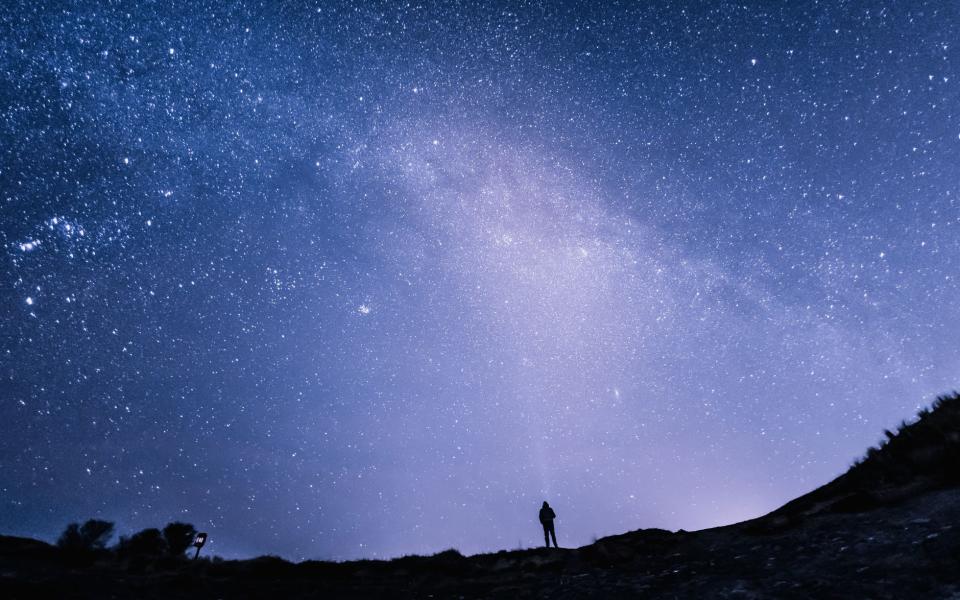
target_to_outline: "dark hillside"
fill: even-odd
[[[758,527],[785,523],[800,516],[824,511],[841,512],[854,512],[896,503],[928,491],[960,485],[960,393],[937,398],[929,409],[922,409],[913,423],[902,422],[895,432],[884,430],[884,438],[878,447],[871,447],[863,458],[856,461],[847,472],[825,485],[790,502],[757,521]]]
[[[264,598],[573,598],[960,598],[960,488],[956,467],[960,452],[960,395],[939,398],[915,423],[905,424],[837,479],[763,517],[734,525],[693,532],[646,529],[609,537],[578,549],[509,551],[466,557],[451,549],[429,557],[411,556],[388,561],[365,560],[341,563],[311,561],[295,564],[270,555],[246,561],[188,560],[181,554],[148,555],[134,553],[136,538],[157,539],[160,530],[149,530],[122,540],[116,549],[93,547],[85,555],[24,538],[0,537],[0,596],[7,598]]]

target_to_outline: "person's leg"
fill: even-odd
[[[551,523],[550,532],[551,536],[553,540],[554,547],[557,548],[559,547],[557,543],[556,537],[555,530],[554,526]]]
[[[547,524],[543,524],[544,533],[545,539],[545,545],[548,549],[550,546],[549,530]]]

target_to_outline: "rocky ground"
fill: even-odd
[[[13,538],[0,539],[0,594],[7,598],[67,597],[86,598],[255,598],[273,596],[288,598],[395,598],[646,598],[960,598],[960,487],[926,492],[891,504],[863,509],[825,502],[726,527],[693,532],[641,530],[607,538],[578,549],[516,551],[465,557],[451,551],[430,557],[409,557],[392,561],[360,561],[344,563],[307,562],[295,564],[268,557],[244,561],[173,561],[166,564],[120,565],[106,559],[87,566],[68,565],[59,560],[56,549],[36,541]]]
[[[428,557],[411,556],[390,561],[306,562],[295,564],[271,556],[242,561],[172,558],[122,558],[118,551],[100,550],[74,556],[36,540],[0,536],[0,598],[285,598],[662,598],[876,598],[960,598],[960,394],[939,399],[913,423],[905,423],[878,448],[873,448],[844,475],[763,517],[734,525],[695,532],[640,530],[606,538],[578,549],[508,551],[465,558],[453,550]]]

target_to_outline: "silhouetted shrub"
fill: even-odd
[[[193,525],[180,522],[173,522],[166,525],[163,530],[163,535],[166,545],[168,554],[172,556],[182,557],[184,553],[192,544],[197,533]]]
[[[81,536],[79,532],[79,524],[71,522],[60,536],[57,542],[57,546],[62,550],[69,551],[77,551],[81,550],[83,545]]]
[[[167,544],[161,531],[155,528],[150,528],[141,531],[128,538],[121,536],[117,549],[119,555],[124,558],[139,557],[157,557],[161,556],[167,552]]]
[[[58,539],[57,546],[63,550],[73,552],[85,552],[103,549],[113,533],[114,524],[106,521],[91,519],[81,525],[70,523]]]
[[[68,563],[76,566],[89,565],[101,554],[105,553],[104,547],[112,534],[114,525],[106,521],[91,519],[81,525],[74,523],[69,524],[57,541],[60,557]]]
[[[883,483],[897,485],[923,480],[935,485],[951,485],[960,484],[960,471],[955,467],[960,459],[960,395],[955,392],[951,395],[938,397],[932,404],[931,409],[923,409],[918,412],[918,419],[912,423],[901,422],[895,433],[884,429],[884,439],[877,448],[869,448],[863,460],[855,462],[845,477],[853,484],[870,484]]]

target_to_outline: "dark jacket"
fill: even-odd
[[[547,506],[540,509],[539,514],[539,521],[543,524],[551,523],[556,517],[556,515],[552,509],[548,506]]]

